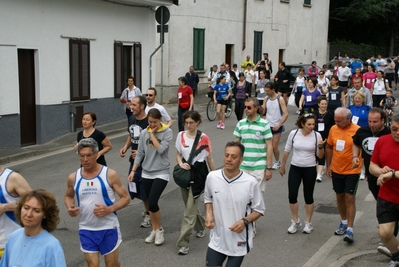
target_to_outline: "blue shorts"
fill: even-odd
[[[138,198],[142,200],[143,201],[147,200],[147,196],[144,189],[142,182],[142,176],[141,178],[142,172],[142,168],[140,164],[139,166],[134,174],[133,181],[136,185],[136,191],[138,192],[131,192],[129,189],[128,191],[131,199]],[[130,164],[128,175],[131,171],[133,166],[133,163]],[[126,187],[129,188],[129,186]]]
[[[100,252],[101,255],[106,255],[111,253],[117,249],[122,241],[121,233],[119,227],[107,230],[92,231],[90,230],[78,230],[81,246],[81,250],[85,253],[95,253]]]

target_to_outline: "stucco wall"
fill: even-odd
[[[171,18],[169,23],[169,33],[165,34],[164,57],[164,75],[163,82],[164,86],[177,85],[177,78],[185,74],[189,66],[193,64],[193,28],[205,28],[205,63],[206,75],[213,64],[219,64],[225,61],[225,44],[233,44],[232,63],[240,64],[248,53],[253,61],[260,59],[253,59],[254,37],[254,31],[263,31],[262,52],[268,52],[273,64],[273,73],[277,73],[279,49],[284,49],[283,60],[287,63],[309,63],[313,60],[317,61],[319,65],[325,63],[327,55],[328,18],[329,6],[329,0],[312,1],[312,7],[305,7],[302,1],[290,1],[290,3],[284,3],[279,0],[247,0],[247,14],[245,47],[243,51],[243,36],[244,0],[240,1],[220,0],[216,1],[210,0],[200,1],[181,1],[180,5],[170,7]],[[156,54],[157,66],[156,84],[160,85],[160,52]],[[203,83],[207,79],[202,79]]]
[[[142,46],[142,88],[149,88],[149,57],[155,47],[155,13],[152,9],[115,4],[98,0],[70,0],[66,1],[56,0],[0,0],[0,115],[20,113],[19,104],[19,93],[17,49],[35,49],[35,64],[37,119],[37,143],[43,143],[69,131],[70,127],[69,118],[70,86],[69,63],[69,39],[60,36],[94,39],[90,41],[90,102],[84,104],[86,111],[90,110],[96,112],[99,118],[98,125],[125,118],[123,111],[118,99],[114,99],[114,41],[140,42]],[[19,116],[12,116],[7,119],[7,123],[19,125]],[[1,119],[0,128],[5,127],[5,120]],[[13,139],[10,144],[20,143]],[[0,144],[0,148],[7,146]],[[14,135],[15,140],[20,138]]]

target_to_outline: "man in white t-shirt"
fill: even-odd
[[[167,112],[165,108],[161,105],[155,102],[157,94],[157,92],[155,88],[151,87],[149,89],[148,87],[146,94],[145,94],[147,102],[147,105],[145,109],[145,113],[148,114],[148,111],[153,108],[157,108],[160,112],[162,116],[161,121],[168,124],[168,125],[170,129],[173,124],[173,121]]]
[[[206,258],[206,266],[222,266],[227,257],[227,266],[240,266],[245,256],[253,246],[252,229],[252,222],[258,219],[265,212],[265,206],[259,185],[256,179],[252,176],[247,174],[240,169],[240,165],[243,161],[244,147],[241,143],[235,142],[227,142],[224,153],[224,168],[209,173],[205,185],[204,201],[206,210],[206,215],[205,226],[210,229],[210,240],[208,247]]]
[[[339,82],[339,86],[343,87],[344,89],[345,94],[346,94],[348,86],[348,82],[350,78],[351,74],[351,70],[348,66],[347,68],[346,62],[344,59],[341,63],[341,65],[338,69],[337,74]]]
[[[376,60],[377,66],[377,71],[381,71],[385,72],[384,71],[387,66],[387,61],[386,63],[385,58],[384,60],[380,54],[379,54]]]
[[[213,81],[213,77],[217,74],[218,70],[218,66],[217,65],[213,65],[212,69],[213,70],[209,72],[208,77],[209,86],[208,86],[210,90],[214,90],[212,89],[214,88],[216,84],[216,80]]]

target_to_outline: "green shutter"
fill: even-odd
[[[193,63],[194,69],[199,70],[203,70],[204,68],[204,60],[205,40],[205,29],[201,29],[195,28],[193,30]]]
[[[257,62],[258,60],[262,59],[262,44],[263,32],[259,31],[254,31],[254,49],[253,62]]]

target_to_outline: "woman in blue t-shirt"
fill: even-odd
[[[221,76],[217,79],[217,83],[214,88],[214,94],[213,98],[216,106],[216,111],[218,119],[217,128],[222,129],[226,128],[225,127],[225,113],[227,105],[227,102],[231,94],[229,87],[226,83],[226,78],[225,76]]]
[[[316,88],[317,83],[317,79],[315,77],[311,77],[307,83],[307,89],[303,90],[301,98],[299,104],[299,110],[302,114],[305,113],[311,113],[318,109],[317,98],[321,95],[320,91]]]
[[[352,113],[352,117],[351,118],[352,122],[362,127],[363,126],[368,126],[368,112],[371,108],[372,107],[365,105],[366,99],[365,95],[361,92],[355,92],[353,96],[353,104],[349,108]]]

